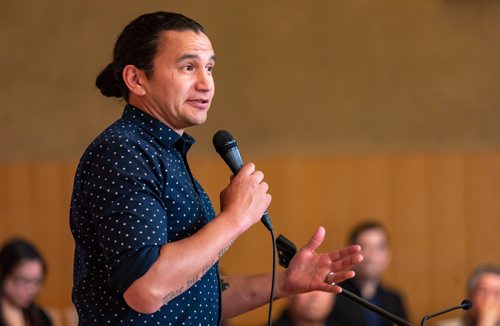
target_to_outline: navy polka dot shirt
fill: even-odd
[[[70,225],[75,242],[73,300],[78,312],[80,325],[218,325],[220,321],[220,293],[218,267],[216,263],[197,283],[153,314],[141,314],[128,307],[123,298],[124,291],[137,279],[142,276],[157,259],[162,245],[188,237],[195,233],[215,216],[211,201],[191,173],[185,155],[195,140],[185,133],[181,136],[159,121],[131,105],[126,105],[123,116],[95,139],[83,155],[77,168],[71,204]]]

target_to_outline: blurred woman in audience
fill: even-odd
[[[32,244],[22,239],[13,239],[4,244],[0,251],[0,326],[14,325],[24,326],[22,325],[37,326],[53,325],[51,321],[45,312],[39,307],[34,302],[42,284],[46,271],[46,264],[43,258]]]

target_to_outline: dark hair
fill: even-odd
[[[5,280],[22,261],[27,260],[38,260],[42,265],[44,275],[46,274],[47,270],[46,262],[36,248],[29,242],[21,238],[15,238],[6,242],[0,251],[0,297],[3,297],[3,285]],[[23,314],[30,325],[40,325],[42,318],[38,309],[35,308],[34,304],[32,304],[23,310]],[[0,307],[0,325],[4,325],[3,314]]]
[[[145,71],[146,75],[149,77],[153,71],[153,61],[160,44],[159,40],[162,32],[169,30],[182,31],[191,30],[197,33],[201,32],[205,33],[203,27],[198,23],[182,14],[165,12],[160,11],[153,13],[145,14],[140,16],[128,24],[119,35],[114,47],[113,60],[96,78],[96,85],[104,96],[111,97],[123,98],[128,102],[129,91],[122,78],[122,72],[124,67],[130,64]]]
[[[385,227],[380,223],[376,221],[370,220],[361,223],[355,226],[354,227],[351,231],[348,240],[348,244],[356,244],[357,240],[361,233],[365,232],[365,231],[377,229],[382,230],[385,234],[388,242],[389,244],[389,235]]]

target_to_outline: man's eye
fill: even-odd
[[[208,72],[212,72],[214,68],[213,66],[207,66],[206,69]]]
[[[185,70],[190,71],[194,70],[194,67],[191,65],[186,65],[184,68]]]

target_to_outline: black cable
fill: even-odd
[[[269,302],[268,321],[267,325],[270,326],[272,325],[272,310],[274,298],[275,283],[276,267],[276,253],[277,253],[275,237],[273,229],[272,230],[272,226],[269,230],[271,234],[273,245],[273,258],[272,277],[272,281],[270,297]]]

